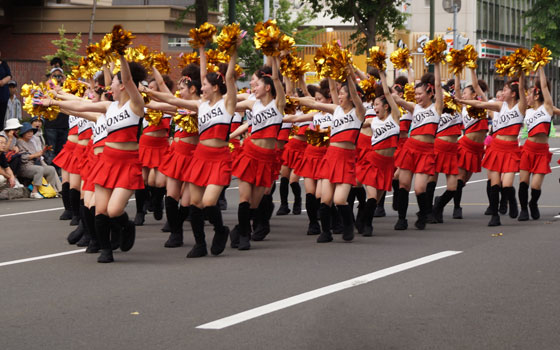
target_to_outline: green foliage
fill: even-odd
[[[408,0],[358,0],[354,1],[342,0],[307,0],[316,12],[323,11],[332,18],[339,17],[345,22],[354,22],[358,27],[352,38],[357,46],[357,53],[362,53],[369,47],[374,46],[378,40],[393,40],[395,29],[402,29],[408,14],[399,11],[403,4],[408,4]]]
[[[560,37],[560,1],[540,0],[536,0],[530,10],[525,13],[525,17],[529,20],[524,30],[530,31],[535,41],[551,50],[554,57],[560,57],[560,41],[558,40]]]
[[[247,31],[247,35],[244,40],[238,52],[241,64],[247,72],[246,79],[263,64],[263,56],[261,52],[255,50],[253,41],[254,31],[254,27],[256,23],[263,20],[263,14],[264,0],[236,0],[236,21],[239,22],[242,29]],[[312,38],[321,31],[313,27],[307,27],[304,29],[298,29],[316,17],[315,13],[309,8],[303,7],[299,9],[295,9],[290,0],[280,0],[276,14],[276,18],[279,28],[285,33],[295,38],[296,44],[312,44]],[[224,15],[228,13],[228,0],[222,0],[223,11]],[[271,7],[271,19],[272,17],[272,5]]]
[[[63,24],[59,29],[59,39],[52,40],[52,44],[57,47],[57,51],[53,54],[42,57],[49,63],[51,59],[57,57],[61,59],[64,63],[63,68],[66,74],[70,74],[72,66],[78,65],[81,56],[78,52],[82,44],[81,33],[77,33],[73,39],[69,39],[65,37],[66,30],[65,30]]]

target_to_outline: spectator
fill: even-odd
[[[3,176],[8,182],[10,187],[14,187],[16,184],[16,179],[10,167],[6,157],[5,152],[7,148],[7,139],[4,135],[0,135],[0,176]]]
[[[52,164],[52,161],[61,150],[67,139],[68,133],[68,115],[60,112],[55,120],[47,120],[44,125],[44,129],[46,141],[47,144],[52,146],[52,149],[46,152],[45,157],[47,164]],[[65,79],[65,77],[62,68],[53,67],[48,76],[57,80],[61,86]],[[58,172],[60,170],[55,166]]]
[[[10,119],[16,118],[20,122],[22,122],[22,105],[20,100],[17,94],[17,82],[11,79],[8,83],[10,96],[9,98],[5,115],[5,122]]]
[[[58,57],[53,57],[55,58],[51,59],[50,64],[52,68],[63,68],[63,63],[62,59]]]
[[[32,182],[33,188],[30,197],[38,199],[43,198],[38,191],[38,187],[42,186],[42,180],[44,176],[48,183],[54,188],[57,193],[61,191],[61,183],[54,167],[46,164],[42,158],[43,155],[47,147],[37,149],[32,139],[37,130],[32,128],[31,123],[25,122],[22,126],[19,133],[20,138],[18,139],[17,144],[21,151],[23,162],[18,175],[27,178],[32,178]]]
[[[5,130],[0,131],[0,135],[6,137],[7,141],[7,151],[13,151],[18,152],[19,150],[16,145],[17,139],[17,133],[18,129],[22,126],[17,119],[11,119],[6,122]]]
[[[4,118],[6,111],[10,94],[8,85],[7,85],[10,80],[12,80],[10,68],[6,62],[2,60],[2,55],[0,50],[0,130],[4,129]]]
[[[37,149],[41,149],[45,147],[46,145],[45,139],[43,135],[43,118],[39,116],[33,116],[30,121],[32,128],[37,130],[35,134],[33,136],[32,141]]]

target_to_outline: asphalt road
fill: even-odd
[[[162,248],[168,234],[160,231],[163,221],[156,222],[150,214],[144,226],[137,228],[137,245],[128,253],[115,253],[115,264],[96,264],[97,255],[77,253],[30,261],[18,260],[77,250],[64,240],[71,229],[66,222],[58,221],[60,199],[0,201],[0,349],[394,349],[558,349],[560,342],[560,262],[560,229],[555,217],[560,210],[559,168],[560,140],[550,142],[559,152],[553,156],[553,173],[546,177],[540,204],[542,218],[537,221],[521,222],[502,216],[502,227],[487,227],[488,218],[482,214],[487,205],[484,174],[477,174],[463,192],[463,220],[451,220],[451,206],[447,208],[444,224],[431,225],[425,230],[393,231],[396,216],[387,198],[387,217],[374,220],[375,237],[358,237],[351,243],[343,243],[339,236],[331,244],[316,244],[315,237],[305,236],[307,215],[274,217],[272,221],[273,231],[264,242],[253,242],[253,250],[242,252],[228,248],[221,257],[184,259],[193,242],[189,225],[185,224],[186,247],[172,249]],[[228,193],[229,208],[224,214],[225,223],[232,227],[236,223],[237,193],[233,187]],[[234,324],[217,329],[203,329],[199,327],[258,307],[243,322],[242,315],[233,317]],[[415,198],[410,195],[409,224],[414,222]],[[430,262],[419,259],[450,251],[449,255]],[[132,217],[135,206],[133,202],[127,209]],[[258,310],[264,314],[251,319]]]

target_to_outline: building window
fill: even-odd
[[[424,0],[424,7],[430,7],[430,0]]]
[[[188,43],[189,38],[187,37],[169,37],[168,40],[168,47],[171,48],[190,48],[190,46]]]

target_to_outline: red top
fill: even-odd
[[[106,113],[107,131],[108,134],[105,142],[138,142],[137,135],[141,117],[133,113],[130,107],[130,101],[126,102],[122,107],[118,107],[119,101],[112,102]]]
[[[220,139],[225,141],[229,140],[230,126],[233,116],[228,113],[225,107],[225,102],[223,98],[214,105],[210,106],[208,101],[203,102],[199,107],[198,121],[199,127],[200,140],[213,139]]]
[[[143,122],[143,133],[152,132],[156,131],[163,130],[169,131],[170,127],[171,119],[171,115],[167,114],[163,114],[159,124],[157,125],[149,125],[148,121],[144,119]]]
[[[273,99],[269,104],[263,105],[260,100],[255,101],[252,109],[251,128],[251,136],[253,139],[274,138],[280,139],[280,129],[284,127],[282,122],[283,114],[278,109],[276,105],[276,100]],[[286,132],[288,133],[288,138],[291,130],[291,124]],[[285,131],[281,134],[284,136]]]
[[[458,113],[452,113],[454,114],[447,113],[443,113],[440,118],[440,120],[437,131],[436,136],[457,136],[462,134],[463,125],[462,120],[462,116]]]
[[[354,107],[349,113],[345,113],[342,107],[338,106],[335,110],[332,119],[332,124],[330,142],[350,142],[356,144],[360,131],[362,125],[362,121],[357,118],[356,113]]]
[[[421,107],[419,104],[415,104],[414,112],[412,116],[411,131],[410,136],[419,135],[430,135],[435,136],[438,128],[440,117],[435,108],[435,104],[432,104],[426,108]]]
[[[501,110],[497,116],[493,118],[493,130],[496,135],[503,135],[518,136],[522,126],[523,122],[523,117],[520,112],[517,104],[511,109],[509,109],[508,104],[504,102]]]

